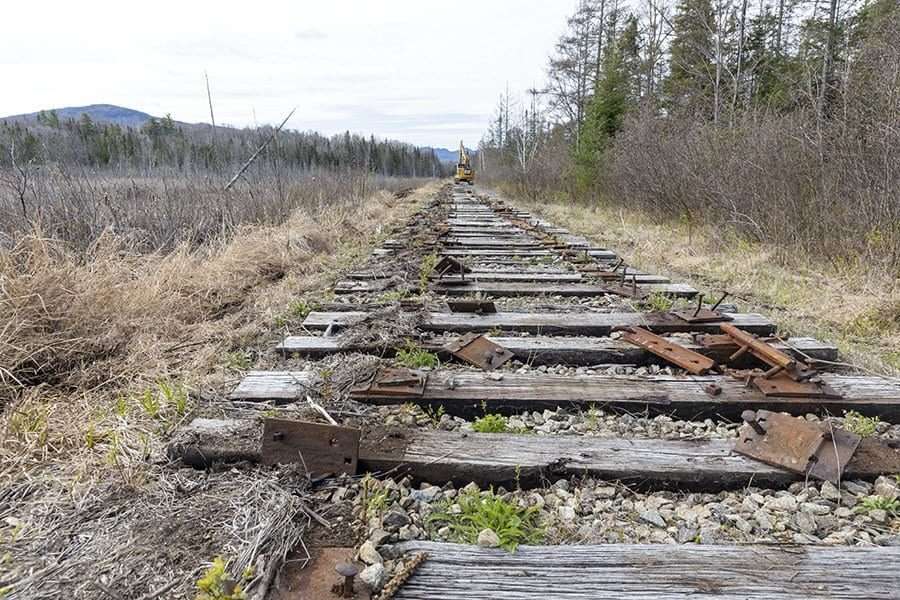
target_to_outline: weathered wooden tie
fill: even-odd
[[[502,312],[482,315],[463,313],[430,312],[426,314],[420,326],[424,330],[442,332],[486,332],[494,330],[526,332],[537,334],[607,336],[615,329],[636,326],[648,328],[657,333],[695,332],[700,333],[719,333],[721,322],[689,323],[664,313],[614,313],[576,312],[536,313]],[[324,330],[332,324],[336,327],[344,327],[364,320],[370,313],[358,311],[340,312],[311,312],[303,322],[303,326],[310,330]],[[775,325],[764,316],[753,313],[736,313],[729,315],[732,323],[744,330],[761,335],[772,335],[775,331]]]
[[[561,407],[584,409],[592,406],[678,415],[687,418],[714,416],[737,419],[744,409],[762,409],[799,415],[811,413],[840,415],[843,411],[852,410],[894,422],[900,421],[900,382],[877,377],[822,374],[822,380],[843,397],[837,398],[802,398],[766,397],[760,392],[729,376],[568,376],[507,373],[494,375],[468,371],[438,371],[429,373],[423,391],[383,394],[358,389],[352,395],[355,399],[374,404],[395,404],[414,403],[425,406],[442,407],[447,413],[470,417],[483,415],[485,411],[512,414]],[[315,376],[312,372],[254,371],[247,374],[229,397],[236,400],[268,400],[276,402],[292,402],[305,397],[315,386]],[[715,396],[706,392],[712,384],[718,388]]]
[[[625,545],[617,544],[520,547],[515,553],[473,546],[430,542],[408,542],[383,551],[390,558],[426,553],[428,557],[395,596],[395,600],[467,600],[486,598],[509,600],[531,600],[535,598],[583,600],[803,600],[896,600],[900,586],[900,547],[849,547],[740,545]]]
[[[657,364],[661,361],[645,350],[628,343],[606,337],[501,336],[487,336],[489,340],[511,351],[519,361],[534,365],[546,365],[565,364],[579,366],[610,364]],[[308,356],[320,356],[341,352],[360,352],[391,356],[393,349],[376,345],[358,344],[343,346],[340,336],[288,336],[275,349],[282,354],[296,353]],[[838,354],[836,347],[811,338],[789,338],[783,343],[774,343],[775,347],[799,359],[807,357],[827,361],[835,361]],[[721,362],[728,358],[731,352],[727,350],[711,349],[679,339],[679,343],[692,350],[713,358]],[[445,342],[430,342],[426,340],[419,343],[423,348],[430,351],[440,351]]]

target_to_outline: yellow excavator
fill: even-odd
[[[469,156],[462,141],[460,143],[458,163],[454,179],[456,183],[466,182],[474,186],[474,172],[471,166]]]

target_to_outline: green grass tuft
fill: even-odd
[[[504,416],[497,414],[487,414],[482,417],[477,419],[472,426],[473,430],[480,433],[505,433],[509,431],[509,428],[507,420]]]
[[[520,544],[539,544],[544,540],[545,532],[538,522],[538,507],[522,507],[497,495],[492,490],[483,494],[478,491],[462,492],[457,499],[460,511],[451,511],[452,501],[443,501],[428,518],[428,523],[439,526],[449,525],[453,541],[472,544],[476,543],[479,533],[485,529],[492,529],[500,539],[500,546],[510,552],[514,552]]]
[[[875,434],[878,425],[880,421],[878,417],[867,417],[855,411],[846,411],[844,418],[844,428],[851,432],[863,437],[870,437]]]
[[[418,346],[411,340],[407,340],[405,346],[396,352],[396,361],[402,366],[413,369],[420,368],[436,368],[440,366],[440,361],[437,355]]]

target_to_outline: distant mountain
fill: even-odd
[[[61,121],[72,119],[80,119],[82,115],[86,114],[94,121],[100,123],[115,124],[128,127],[140,127],[155,117],[147,113],[123,107],[106,104],[96,104],[88,106],[50,109],[43,112],[55,111]],[[0,118],[0,120],[27,121],[37,120],[38,112]]]
[[[458,159],[458,150],[451,150],[444,148],[432,148],[436,157],[442,162],[456,164]]]

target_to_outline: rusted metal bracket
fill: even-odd
[[[794,380],[785,373],[780,373],[773,376],[767,377],[763,374],[752,377],[751,384],[767,397],[838,399],[843,396],[820,381],[813,380],[801,381]]]
[[[603,284],[604,292],[616,295],[640,300],[648,296],[648,293],[637,285],[637,278],[632,274],[630,283],[626,281],[626,276],[624,270],[619,275],[619,283],[607,282]]]
[[[703,323],[730,320],[729,316],[716,310],[719,306],[727,297],[729,293],[725,292],[721,298],[709,309],[703,307],[704,294],[700,294],[698,297],[697,307],[693,310],[682,310],[672,311],[672,314],[685,321],[692,323]]]
[[[461,262],[450,256],[443,256],[435,266],[433,272],[437,274],[438,280],[449,274],[455,274],[459,275],[461,279],[464,279],[465,273],[472,271]]]
[[[735,451],[771,465],[782,467],[791,471],[839,484],[844,469],[861,441],[860,437],[844,430],[832,428],[787,415],[763,410],[755,411],[747,410],[742,414],[745,424],[738,431],[739,436],[735,444]]]
[[[350,397],[371,397],[375,396],[404,397],[419,397],[423,395],[427,381],[427,372],[395,367],[385,367],[378,370],[370,380],[363,386],[355,387],[350,390]]]
[[[806,381],[816,376],[817,372],[806,364],[793,358],[761,340],[755,336],[728,323],[720,325],[721,330],[735,341],[740,348],[730,356],[729,362],[736,360],[744,354],[749,353],[771,367],[763,376],[768,379],[783,373],[796,382]]]
[[[467,333],[444,347],[446,351],[463,360],[481,368],[486,371],[494,370],[515,356],[512,352],[489,340],[484,335],[473,333]]]
[[[360,439],[360,430],[352,428],[285,419],[266,418],[263,422],[263,429],[261,449],[261,462],[265,464],[302,463],[310,474],[320,475],[331,474],[339,475],[344,473],[354,475],[357,469]]]
[[[458,300],[454,301],[448,300],[447,303],[448,307],[451,312],[464,313],[487,314],[493,314],[497,312],[495,304],[491,301],[471,300]]]
[[[704,375],[718,368],[716,362],[712,359],[688,349],[676,343],[656,335],[645,329],[638,327],[630,327],[622,334],[622,339],[643,348],[656,355],[682,368],[695,375]]]

